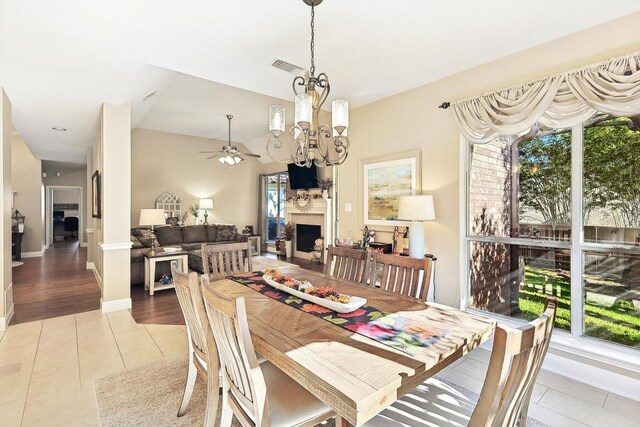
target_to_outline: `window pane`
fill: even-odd
[[[470,228],[471,235],[510,236],[511,220],[511,147],[509,143],[498,140],[485,144],[470,144],[469,210]]]
[[[470,306],[476,308],[503,315],[528,320],[536,319],[543,311],[545,298],[548,295],[558,298],[558,308],[555,326],[570,331],[570,250],[504,244],[500,243],[470,242]]]
[[[541,129],[535,138],[526,138],[518,142],[518,160],[519,164],[517,186],[518,197],[519,233],[517,237],[539,239],[568,241],[570,237],[571,205],[571,130],[549,130]]]
[[[624,117],[614,118],[604,114],[598,114],[585,125],[583,144],[584,155],[583,198],[584,237],[586,242],[621,244],[640,244],[640,129],[640,115],[633,118]]]
[[[525,136],[516,136],[508,140],[496,140],[486,144],[470,144],[469,208],[470,236],[501,236],[566,241],[570,241],[571,197],[571,130],[551,130],[540,127],[535,137]]]
[[[585,252],[584,257],[585,264],[583,278],[585,294],[584,330],[585,335],[624,345],[640,348],[640,248],[636,254],[592,252]]]

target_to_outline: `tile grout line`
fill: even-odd
[[[121,352],[120,347],[119,345],[112,327],[110,317],[106,314],[104,314],[106,317],[109,324],[109,327],[113,337],[113,339],[118,349],[118,352],[125,370],[129,370],[127,367]]]
[[[31,369],[31,373],[29,379],[29,383],[24,400],[24,405],[22,411],[20,422],[20,426],[23,424],[24,420],[25,411],[31,385],[33,379],[33,375],[39,347],[43,329],[44,329],[44,320],[41,320],[41,324],[37,342],[36,347],[36,351],[33,360]]]

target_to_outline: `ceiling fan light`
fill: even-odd
[[[238,156],[236,156],[233,158],[233,162],[234,160],[235,164],[237,164],[244,160],[244,159]]]
[[[224,156],[222,156],[218,158],[218,161],[223,164],[226,162],[226,157]]]

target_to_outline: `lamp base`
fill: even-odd
[[[409,256],[412,258],[424,258],[424,226],[423,222],[415,222],[410,222],[409,229]]]
[[[208,213],[205,209],[204,214],[204,223],[202,224],[207,225],[208,223]]]

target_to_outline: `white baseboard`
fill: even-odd
[[[6,323],[4,328],[6,329],[6,328],[9,324],[15,312],[15,307],[13,303],[12,303],[7,312],[7,313],[6,317],[5,315]]]
[[[87,242],[81,242],[80,245],[80,247],[88,247],[88,246]]]
[[[86,269],[91,269],[94,274],[94,276],[101,290],[102,290],[103,286],[102,285],[102,280],[100,275],[94,263],[92,262],[87,262],[86,267],[88,268]]]
[[[43,249],[39,251],[27,252],[22,252],[21,255],[22,259],[23,258],[42,257],[44,255],[45,249],[44,247]]]
[[[110,301],[104,301],[101,297],[101,309],[102,313],[106,313],[130,309],[132,306],[132,302],[131,298],[128,298]]]
[[[2,331],[6,330],[8,323],[8,322],[5,317],[0,317],[0,331]]]

